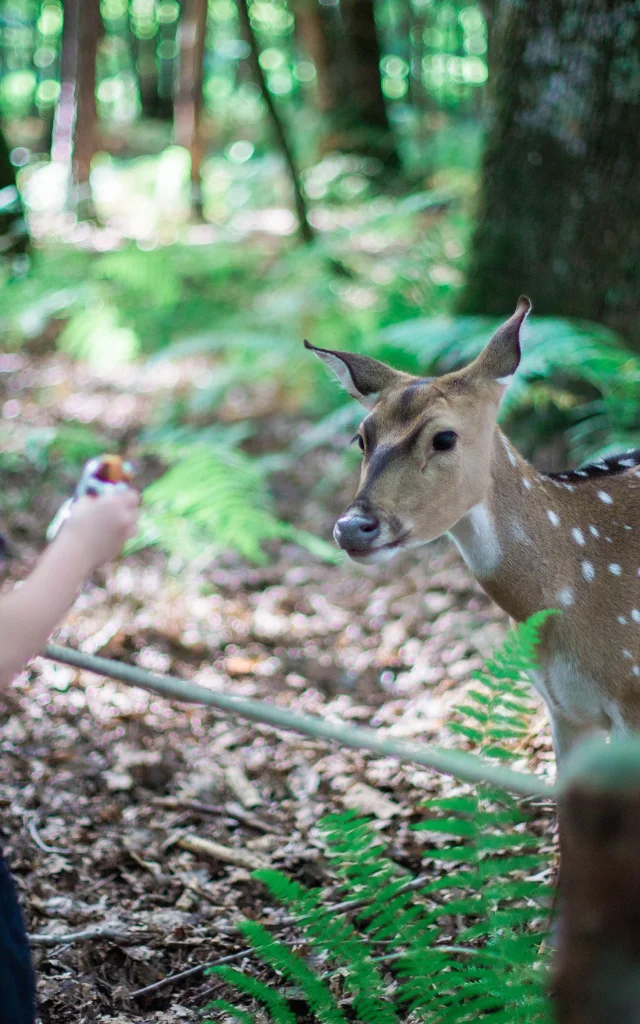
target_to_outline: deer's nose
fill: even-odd
[[[379,535],[381,530],[380,520],[374,515],[358,511],[349,513],[341,517],[336,523],[334,529],[334,539],[343,550],[364,551],[370,548],[372,544]]]

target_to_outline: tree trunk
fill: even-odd
[[[0,257],[9,258],[14,264],[16,272],[27,269],[30,240],[22,201],[17,187],[16,172],[11,162],[9,147],[2,131],[0,131],[0,198],[2,196],[0,220]]]
[[[97,112],[95,95],[96,79],[96,56],[103,29],[99,0],[65,0],[61,63],[61,91],[54,122],[52,149],[52,160],[66,164],[70,183],[81,187],[88,185],[91,161],[96,147]]]
[[[207,0],[185,0],[178,35],[180,51],[180,70],[179,85],[175,105],[174,121],[175,139],[178,145],[188,149],[191,159],[191,176],[192,200],[194,211],[198,216],[202,216],[202,201],[200,171],[204,150],[201,128],[201,116],[203,105],[204,63],[207,22]]]
[[[609,743],[593,741],[576,750],[565,772],[567,785],[559,801],[562,823],[562,873],[561,878],[562,940],[555,964],[552,992],[557,1024],[640,1024],[640,806],[640,744],[637,738]]]
[[[157,37],[145,38],[138,38],[134,33],[134,40],[133,49],[137,75],[140,98],[142,117],[153,119],[171,121],[174,107],[172,96],[160,95],[159,86],[158,63],[156,50],[157,46]]]
[[[334,115],[338,104],[338,96],[334,74],[335,56],[328,19],[328,10],[320,5],[318,0],[296,0],[293,4],[296,33],[301,49],[313,62],[316,70],[317,102],[319,112],[326,115]]]
[[[301,237],[307,243],[314,239],[314,233],[308,219],[306,206],[292,150],[282,121],[276,108],[259,60],[260,49],[251,24],[247,0],[238,0],[238,8],[241,31],[250,48],[249,58],[254,78],[258,85],[270,119],[277,142],[286,164],[292,188]]]
[[[640,7],[631,0],[501,0],[491,45],[498,65],[493,86],[493,121],[486,149],[480,191],[478,217],[467,282],[459,308],[466,313],[502,314],[522,291],[531,295],[536,312],[601,321],[623,332],[640,348],[640,191],[637,180],[640,163],[640,80],[637,69],[640,40]]]
[[[391,128],[382,91],[380,69],[381,53],[375,19],[374,0],[342,0],[341,7],[344,30],[344,45],[345,57],[340,72],[347,89],[347,101],[341,113],[338,124],[345,132],[344,146],[380,158],[388,170],[396,170],[400,164],[396,143]]]

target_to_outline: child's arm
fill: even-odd
[[[136,492],[128,490],[91,498],[82,498],[72,508],[71,514],[58,535],[44,553],[33,571],[23,584],[0,597],[0,688],[6,687],[27,662],[41,651],[50,635],[73,602],[84,579],[91,571],[118,554],[126,540],[135,534],[139,498]]]

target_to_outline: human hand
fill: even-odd
[[[95,569],[119,554],[126,540],[135,535],[137,527],[138,509],[140,499],[138,493],[131,488],[122,489],[118,486],[94,497],[86,496],[73,503],[60,535],[73,544],[87,561],[87,572]]]

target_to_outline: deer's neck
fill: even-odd
[[[563,487],[540,475],[519,455],[500,431],[496,429],[493,446],[490,483],[484,500],[471,509],[451,530],[450,534],[471,570],[486,591],[509,614],[519,622],[542,608],[567,606],[571,601],[571,586],[563,576],[563,545],[570,545],[565,532],[553,528],[563,519],[566,502],[572,497]]]

